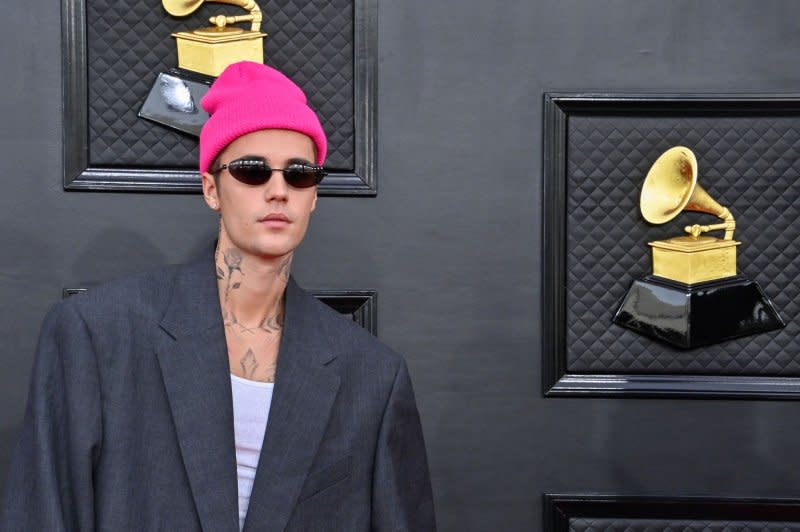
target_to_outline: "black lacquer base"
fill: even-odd
[[[200,107],[200,100],[205,95],[215,78],[178,68],[173,68],[159,74],[139,112],[138,116],[195,136],[199,136],[201,128],[208,118],[208,114]]]
[[[689,285],[650,275],[633,283],[613,319],[614,323],[631,329],[639,333],[681,348],[688,349],[720,342],[735,338],[783,328],[785,324],[769,298],[764,294],[758,283],[741,275],[716,281]]]

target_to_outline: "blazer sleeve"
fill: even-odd
[[[28,402],[17,447],[11,462],[0,513],[0,531],[90,531],[94,529],[94,510],[93,467],[100,450],[102,429],[101,405],[96,362],[87,326],[74,307],[66,300],[52,309],[43,323],[31,378]]]
[[[436,530],[432,492],[424,442],[421,425],[411,383],[405,363],[401,361],[384,413],[377,444],[375,466],[373,477],[372,510],[372,530],[377,532],[400,531],[427,532]]]

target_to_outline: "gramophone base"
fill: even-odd
[[[200,100],[205,95],[215,78],[178,68],[173,68],[159,74],[139,112],[138,116],[194,136],[199,136],[202,127],[209,117],[200,105]]]
[[[770,300],[763,292],[757,282],[740,275],[719,280],[689,285],[650,275],[634,282],[622,302],[613,320],[617,324],[633,330],[641,334],[683,349],[688,349],[721,342],[735,338],[783,328],[785,324]]]

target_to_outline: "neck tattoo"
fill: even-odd
[[[284,322],[284,307],[282,298],[278,303],[276,313],[265,318],[257,325],[248,326],[240,322],[232,308],[231,301],[232,292],[239,290],[242,286],[243,278],[245,274],[242,268],[243,260],[243,255],[237,248],[230,248],[222,251],[218,243],[215,252],[216,274],[222,294],[222,315],[225,329],[238,335],[253,334],[263,332],[272,335],[280,335]],[[291,254],[282,260],[274,271],[277,278],[285,283],[289,280],[292,256]]]

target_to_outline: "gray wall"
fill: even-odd
[[[800,437],[795,402],[607,399],[543,399],[541,385],[540,321],[542,100],[544,91],[785,92],[800,88],[800,6],[794,0],[748,1],[567,0],[501,2],[404,0],[379,2],[378,197],[321,199],[311,230],[295,263],[297,277],[309,288],[376,288],[379,293],[379,337],[407,356],[418,396],[429,452],[440,527],[444,531],[540,530],[543,492],[591,492],[686,495],[799,496]],[[60,8],[53,0],[6,4],[1,46],[0,126],[0,235],[0,475],[4,473],[22,414],[38,327],[47,308],[60,297],[63,287],[85,286],[126,273],[186,259],[213,237],[217,223],[198,195],[63,192],[61,184]]]

